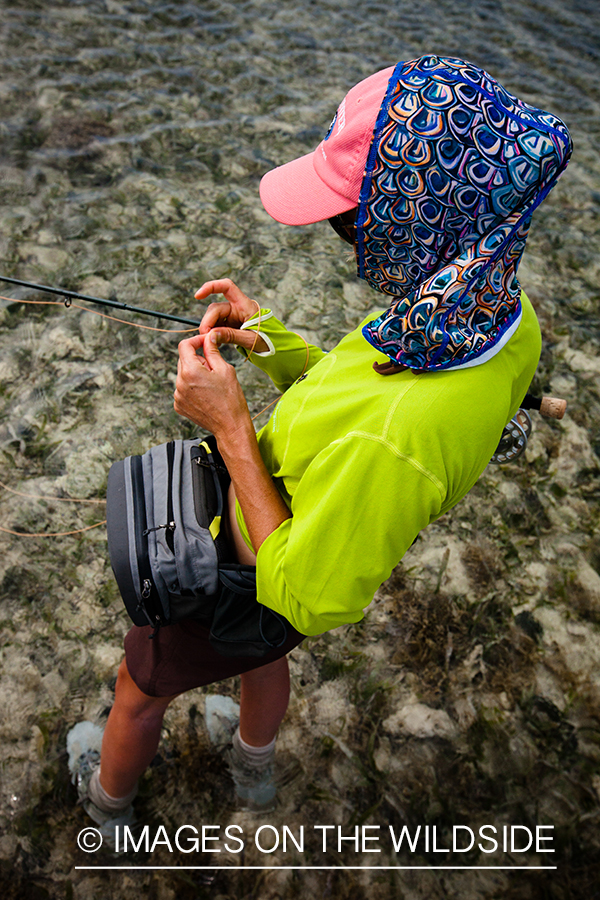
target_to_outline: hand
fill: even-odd
[[[245,398],[236,376],[235,369],[222,358],[217,346],[219,339],[218,329],[206,334],[200,334],[180,342],[178,368],[174,404],[175,411],[215,435],[218,441],[220,437],[233,437],[238,430],[250,428],[254,432]],[[204,350],[204,357],[197,354],[199,349]]]
[[[211,303],[203,317],[199,329],[200,335],[204,335],[214,329],[219,335],[218,343],[233,343],[247,350],[255,350],[260,353],[268,350],[267,344],[253,331],[244,331],[240,330],[243,323],[259,312],[260,307],[257,302],[246,295],[229,279],[222,279],[205,283],[195,294],[195,299],[202,300],[214,293],[222,294],[226,300],[219,302]]]
[[[200,334],[179,343],[179,360],[174,405],[176,411],[215,435],[244,515],[252,543],[256,552],[268,536],[285,520],[292,516],[276,488],[263,462],[246,402],[236,376],[235,369],[223,360],[217,348],[218,335],[214,330],[206,334]],[[196,353],[201,347],[204,351],[204,358]]]

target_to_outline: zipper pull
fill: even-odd
[[[159,616],[157,615],[154,622],[154,628],[153,632],[149,635],[149,639],[153,640],[157,635],[161,627],[162,622]]]
[[[152,528],[146,529],[142,532],[143,536],[147,536],[150,533],[155,532],[162,529],[166,529],[172,531],[174,531],[176,524],[173,520],[171,522],[158,526]]]
[[[141,597],[136,608],[136,613],[142,611],[149,625],[156,627],[147,610],[145,602],[151,597],[152,582],[148,579],[144,579],[142,584]]]
[[[211,459],[204,460],[200,456],[196,457],[191,457],[198,467],[211,468],[218,472],[225,474],[227,473],[227,469]]]
[[[150,625],[153,626],[153,632],[149,635],[149,639],[154,639],[158,633],[163,623],[159,615],[155,613],[153,621],[150,617],[143,601],[149,599],[151,594],[152,584],[151,580],[147,578],[143,580],[141,595],[142,599],[139,604],[136,611],[142,610],[146,616]]]

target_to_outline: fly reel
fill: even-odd
[[[525,452],[532,427],[531,419],[528,413],[525,409],[520,408],[515,415],[504,428],[500,441],[496,450],[490,461],[497,464],[510,462],[517,459]]]
[[[509,462],[519,458],[525,451],[532,428],[532,422],[527,410],[534,409],[540,412],[542,416],[549,418],[562,419],[565,413],[567,404],[563,399],[545,396],[538,398],[528,393],[524,398],[522,406],[504,428],[499,444],[490,462],[498,464]]]

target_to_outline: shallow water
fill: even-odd
[[[443,897],[590,897],[598,869],[600,658],[599,411],[600,16],[595,2],[354,2],[56,2],[0,3],[0,273],[199,318],[193,292],[205,279],[227,275],[317,343],[328,348],[380,302],[356,277],[327,224],[290,229],[271,221],[258,200],[258,180],[269,168],[314,149],[347,88],[376,69],[428,52],[460,56],[486,68],[513,93],[564,118],[575,140],[573,162],[534,220],[520,277],[540,316],[546,345],[534,387],[568,398],[570,412],[562,424],[537,422],[526,462],[487,472],[465,503],[419,540],[360,628],[343,630],[294,653],[295,693],[281,740],[292,774],[273,822],[357,823],[481,821],[486,815],[555,822],[560,834],[560,868],[555,876],[426,874],[327,874],[219,876],[219,896]],[[14,897],[130,897],[143,888],[157,897],[204,896],[202,884],[172,875],[82,874],[74,837],[84,821],[68,782],[63,749],[66,730],[81,717],[102,719],[110,704],[126,623],[107,563],[102,528],[84,535],[44,540],[1,537],[0,878]],[[193,433],[171,410],[177,339],[99,319],[92,311],[0,304],[0,480],[14,489],[42,496],[102,497],[111,461],[167,439]],[[147,779],[142,808],[149,822],[234,821],[223,764],[207,747],[201,723],[203,693],[198,691],[174,707],[160,761]],[[3,493],[1,522],[13,530],[62,532],[102,520],[102,507],[71,508]],[[248,365],[238,372],[255,413],[274,396],[271,387]],[[419,702],[449,714],[437,731],[412,725]],[[0,285],[4,296],[42,299],[41,295]],[[208,786],[197,779],[198,765],[210,774]]]

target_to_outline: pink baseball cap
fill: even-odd
[[[326,137],[314,151],[266,173],[260,182],[260,197],[266,211],[276,220],[286,225],[304,225],[324,220],[353,208],[358,205],[367,159],[379,110],[382,104],[390,78],[394,70],[393,66],[373,74],[352,88],[342,100]]]

